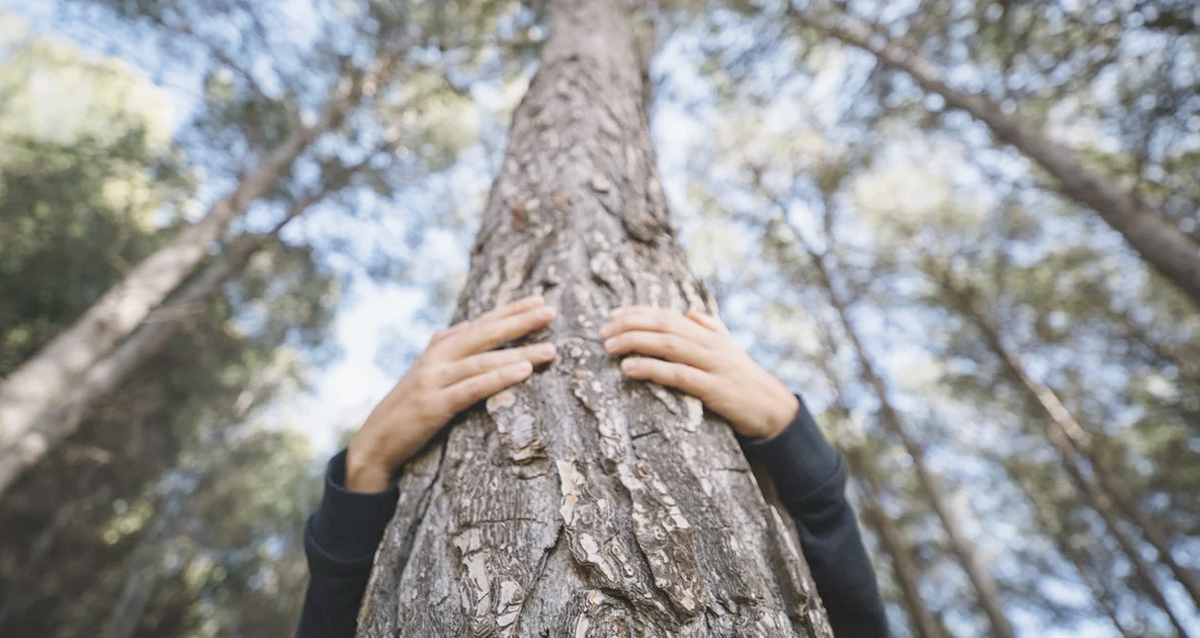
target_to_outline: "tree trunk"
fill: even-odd
[[[1040,128],[1006,114],[985,95],[960,92],[941,79],[936,69],[912,50],[897,44],[883,34],[876,33],[836,8],[838,16],[832,20],[816,20],[814,26],[844,42],[872,53],[881,64],[908,74],[925,91],[942,96],[948,106],[962,110],[987,125],[998,139],[1011,145],[1038,164],[1059,182],[1064,193],[1073,200],[1094,210],[1108,225],[1121,234],[1140,256],[1200,307],[1200,245],[1181,230],[1167,214],[1137,198],[1133,193],[1120,187],[1109,177],[1085,165],[1073,151],[1055,142]]]
[[[980,561],[973,544],[962,529],[959,520],[947,501],[940,479],[927,467],[922,446],[912,438],[897,410],[892,405],[885,382],[878,373],[849,317],[847,303],[834,285],[825,254],[816,251],[787,217],[785,211],[782,221],[787,224],[809,257],[821,285],[838,317],[841,328],[853,350],[858,363],[862,380],[872,391],[879,403],[879,419],[884,428],[898,438],[912,462],[922,489],[946,531],[952,550],[958,558],[974,588],[979,602],[989,620],[994,634],[1000,638],[1015,638],[1015,632],[1004,610],[997,584]]]
[[[357,74],[344,80],[316,123],[311,126],[296,129],[264,158],[260,164],[240,181],[232,193],[218,200],[200,221],[185,227],[167,244],[135,266],[120,282],[111,288],[72,325],[53,339],[0,383],[0,451],[7,451],[27,440],[27,436],[84,374],[128,336],[179,286],[190,276],[228,226],[252,202],[271,193],[279,180],[287,175],[296,159],[319,137],[334,127],[362,96],[363,76]]]
[[[1091,508],[1099,514],[1131,563],[1150,596],[1162,609],[1181,636],[1189,635],[1174,612],[1153,574],[1153,569],[1142,556],[1134,540],[1122,526],[1111,495],[1100,489],[1083,471],[1080,458],[1083,453],[1073,445],[1064,422],[1054,417],[1059,411],[1051,411],[1022,379],[1036,383],[1017,365],[1015,380],[1021,384],[1026,396],[1045,416],[1046,434],[1062,460],[1064,469]],[[950,297],[960,313],[980,330],[989,346],[1002,361],[1008,375],[1013,376],[1015,371],[1009,364],[1016,359],[1005,359],[1004,354],[1010,354],[999,341],[999,334],[978,308],[970,294],[952,280],[948,272],[942,272],[936,277],[943,292]],[[1165,559],[1182,570],[1169,554],[1160,553],[1160,560]],[[1065,407],[1058,403],[1062,413],[1066,412]]]
[[[522,294],[541,293],[560,313],[549,328],[532,337],[556,342],[560,356],[548,369],[459,416],[446,435],[405,468],[396,514],[384,537],[360,616],[359,636],[372,638],[490,636],[797,636],[815,638],[832,636],[790,523],[761,493],[726,422],[706,413],[698,401],[659,387],[626,381],[597,334],[612,307],[633,303],[715,311],[713,300],[689,272],[669,218],[649,136],[642,74],[624,0],[555,0],[552,32],[542,51],[542,66],[514,116],[509,147],[483,218],[456,316],[460,321]]]
[[[1084,496],[1090,507],[1100,514],[1107,527],[1130,562],[1150,597],[1163,611],[1181,638],[1188,638],[1189,634],[1168,601],[1165,594],[1154,576],[1153,569],[1142,556],[1134,540],[1121,525],[1111,501],[1089,480],[1083,474],[1079,466],[1078,457],[1068,446],[1064,452],[1065,441],[1051,435],[1058,440],[1054,443],[1064,455],[1064,468],[1077,488]]]
[[[1132,638],[1133,635],[1119,618],[1117,605],[1111,590],[1107,587],[1103,580],[1089,565],[1086,553],[1083,549],[1072,544],[1060,526],[1055,524],[1052,515],[1023,480],[1017,467],[1011,463],[1002,463],[1011,480],[1024,492],[1034,512],[1035,519],[1045,535],[1052,540],[1059,552],[1070,561],[1075,568],[1081,580],[1090,590],[1097,607],[1109,618],[1115,629],[1123,638]]]
[[[213,259],[205,268],[151,315],[144,319],[141,326],[110,353],[95,362],[71,384],[70,389],[60,396],[22,434],[0,449],[0,496],[7,490],[24,470],[32,466],[54,447],[75,432],[95,401],[107,395],[147,360],[154,356],[182,326],[182,319],[215,294],[223,283],[242,270],[253,255],[275,238],[284,225],[301,214],[331,191],[326,188],[295,203],[284,218],[271,232],[244,238]]]
[[[972,294],[953,281],[948,274],[942,278],[943,289],[956,300],[962,311],[981,333],[992,352],[1002,363],[1006,372],[1020,387],[1026,396],[1044,416],[1047,429],[1056,445],[1086,458],[1101,486],[1122,513],[1139,528],[1158,554],[1161,562],[1166,566],[1200,609],[1200,584],[1195,575],[1175,558],[1167,535],[1160,525],[1143,511],[1132,490],[1122,476],[1094,452],[1090,437],[1052,389],[1032,378],[1026,371],[1019,355],[1005,346],[997,329],[979,309]],[[1059,453],[1068,454],[1061,448]]]
[[[845,452],[853,475],[861,480],[866,488],[863,500],[863,520],[874,529],[884,550],[891,559],[893,573],[903,596],[913,632],[919,638],[947,638],[945,634],[926,604],[920,592],[920,571],[911,555],[911,550],[905,542],[895,520],[883,509],[882,500],[883,487],[870,462],[863,457],[860,447]]]

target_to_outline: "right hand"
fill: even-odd
[[[350,491],[375,492],[385,490],[393,474],[459,412],[529,377],[535,365],[552,361],[556,355],[555,345],[547,342],[500,350],[494,348],[542,328],[551,322],[557,313],[539,296],[531,296],[496,308],[471,321],[464,321],[435,333],[425,350],[397,385],[374,409],[348,445],[346,467],[346,486]]]

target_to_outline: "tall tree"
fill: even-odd
[[[1005,345],[993,322],[984,314],[975,291],[955,278],[950,272],[929,261],[926,266],[944,294],[980,333],[991,352],[1002,364],[1009,378],[1019,386],[1029,401],[1041,414],[1045,422],[1047,434],[1073,475],[1079,474],[1081,462],[1086,462],[1097,479],[1088,479],[1080,475],[1077,480],[1088,485],[1086,490],[1089,494],[1098,493],[1092,500],[1097,502],[1099,507],[1118,510],[1133,522],[1157,551],[1161,562],[1168,568],[1196,605],[1200,609],[1200,583],[1195,575],[1175,557],[1176,552],[1159,523],[1144,513],[1123,477],[1108,466],[1108,462],[1093,450],[1088,434],[1053,390],[1032,377],[1017,354]],[[1120,532],[1113,523],[1114,532]]]
[[[780,225],[786,228],[795,250],[799,251],[804,264],[812,269],[816,283],[832,309],[838,330],[848,344],[863,383],[878,402],[878,421],[883,428],[898,440],[911,461],[925,496],[940,520],[954,553],[958,557],[974,588],[980,604],[988,618],[994,633],[1002,638],[1015,638],[1014,630],[1001,601],[998,586],[979,558],[972,541],[968,538],[956,513],[952,510],[939,476],[928,467],[923,446],[914,435],[893,403],[886,383],[869,354],[851,317],[851,306],[835,279],[837,265],[832,253],[836,246],[835,239],[828,233],[819,239],[826,249],[818,250],[788,215],[788,206],[765,191],[763,185],[758,183],[759,192],[779,206],[779,214],[768,227],[767,237],[775,236],[774,226]],[[828,229],[833,228],[834,208],[832,189],[836,184],[827,179],[822,185],[828,187],[820,204],[825,216],[822,227]],[[871,468],[864,466],[864,479],[868,486],[872,485]]]
[[[622,0],[556,0],[551,33],[542,50],[542,64],[514,116],[509,145],[472,253],[471,271],[455,316],[464,320],[522,293],[541,293],[561,311],[548,332],[562,354],[552,368],[474,408],[452,426],[447,436],[406,467],[397,512],[385,535],[360,618],[360,636],[573,635],[710,636],[714,635],[829,636],[830,631],[789,523],[762,496],[727,425],[704,412],[698,401],[661,388],[623,382],[615,361],[605,355],[596,333],[609,309],[631,302],[715,312],[715,304],[686,268],[658,179],[646,115],[645,59],[639,57],[627,6]]]
[[[59,334],[0,383],[0,449],[31,461],[41,455],[51,443],[47,438],[30,434],[75,382],[130,334],[200,265],[212,244],[250,203],[272,192],[277,181],[286,175],[297,158],[316,140],[335,126],[361,97],[363,83],[370,79],[365,73],[341,82],[314,125],[298,127],[265,157],[261,165],[244,177],[233,191],[217,200],[200,221],[182,228],[172,240],[139,263],[71,326]]]
[[[292,176],[292,169],[317,141],[338,129],[366,98],[389,85],[396,77],[404,47],[395,37],[391,28],[379,28],[370,60],[357,66],[344,59],[312,114],[306,114],[288,101],[263,94],[251,75],[243,71],[249,94],[230,101],[237,121],[225,125],[245,131],[243,143],[251,149],[253,158],[227,191],[215,200],[199,220],[180,226],[172,238],[138,261],[68,327],[58,333],[0,382],[0,451],[17,462],[4,462],[7,467],[27,466],[62,437],[45,436],[47,430],[63,430],[53,413],[61,408],[58,400],[140,326],[165,300],[193,275],[233,223],[259,200],[277,197]],[[193,34],[186,21],[169,8],[151,3],[145,13],[175,31]],[[242,70],[228,55],[217,52],[217,62]],[[168,25],[167,15],[175,15],[176,24]],[[0,478],[0,492],[8,480]]]
[[[1029,477],[1033,472],[1028,463],[1022,463],[1016,459],[1000,459],[999,461],[1007,471],[1011,480],[1023,489],[1033,510],[1035,519],[1042,532],[1052,539],[1059,552],[1069,559],[1081,579],[1091,592],[1097,607],[1102,610],[1112,623],[1115,630],[1123,637],[1135,635],[1120,618],[1111,587],[1101,575],[1097,574],[1089,563],[1085,548],[1079,546],[1080,539],[1073,537],[1068,526],[1057,520],[1051,510],[1059,507],[1059,503],[1044,503],[1038,491],[1028,485]]]
[[[1012,145],[1051,175],[1067,196],[1092,209],[1110,226],[1124,237],[1132,249],[1200,307],[1200,242],[1185,232],[1172,217],[1094,167],[1088,165],[1075,151],[1055,141],[1039,126],[1009,113],[985,94],[958,90],[945,80],[935,66],[923,57],[917,44],[892,39],[883,29],[873,27],[843,8],[831,9],[828,3],[821,3],[802,17],[803,21],[848,44],[870,52],[881,64],[907,74],[925,91],[940,96],[949,107],[962,110],[987,126],[999,141]],[[789,1],[788,10],[799,17],[799,13]]]
[[[50,450],[75,432],[91,407],[99,400],[110,393],[139,367],[161,350],[181,327],[185,317],[217,294],[222,284],[239,273],[253,257],[277,239],[283,227],[347,182],[373,158],[374,154],[337,174],[325,176],[326,182],[318,191],[302,196],[268,233],[239,237],[233,246],[226,248],[207,263],[157,309],[153,316],[110,352],[98,359],[74,381],[69,391],[56,399],[53,407],[43,414],[8,448],[0,448],[0,494],[26,469],[34,465]]]

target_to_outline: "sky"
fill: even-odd
[[[429,304],[428,292],[421,286],[385,283],[366,277],[356,265],[330,253],[327,265],[353,279],[331,329],[331,341],[341,353],[330,365],[312,369],[309,388],[270,407],[258,417],[274,425],[298,428],[308,436],[319,458],[334,452],[345,433],[360,425],[370,410],[390,389],[435,328],[418,316]],[[657,101],[653,110],[652,131],[668,201],[685,230],[685,244],[692,238],[689,222],[699,215],[694,199],[689,196],[689,164],[697,160],[693,153],[712,137],[715,115],[710,88],[698,77],[695,61],[701,41],[688,33],[670,39],[655,59],[654,74],[670,79],[665,98]],[[482,87],[473,91],[479,130],[500,132],[466,152],[447,180],[453,184],[457,207],[481,210],[492,176],[490,149],[501,143],[505,122],[496,122],[493,114],[507,110],[519,94]],[[364,246],[390,245],[393,251],[408,251],[401,239],[407,227],[400,211],[385,227],[349,224],[318,214],[304,226],[304,233],[337,232]],[[428,238],[421,246],[421,259],[437,263],[438,268],[451,273],[466,271],[467,249],[460,234],[444,233]],[[196,79],[182,76],[158,79],[171,104],[168,122],[179,127],[196,99]],[[52,23],[52,3],[29,0],[0,0],[0,12],[16,10],[39,29]],[[797,122],[797,110],[779,106],[769,111],[758,124],[766,129],[791,130]],[[884,363],[890,369],[905,369],[923,363],[903,349],[890,353]],[[820,104],[822,92],[836,92],[827,77],[807,88],[809,104]],[[443,196],[441,189],[415,195],[406,205],[421,206]],[[1070,634],[1083,637],[1107,635],[1100,625],[1085,624]],[[1017,615],[1029,635],[1042,635],[1034,625],[1038,620]],[[895,191],[904,190],[905,175],[892,175],[894,183],[877,186]],[[753,347],[753,336],[743,331],[734,335],[744,348]],[[692,245],[693,250],[716,250],[720,247]],[[736,297],[726,312],[739,313]],[[820,120],[824,115],[819,108],[810,114]],[[709,274],[702,265],[697,274],[703,277]],[[1174,591],[1172,596],[1183,602],[1182,593]],[[1049,632],[1043,635],[1068,635],[1064,632]]]

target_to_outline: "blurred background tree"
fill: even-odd
[[[720,296],[724,318],[745,346],[799,391],[852,464],[856,499],[898,636],[1200,636],[1200,316],[1186,259],[1200,244],[1200,9],[1180,0],[822,2],[725,0],[647,4],[661,37],[653,68],[653,123],[662,174],[694,267]],[[313,126],[338,83],[393,59],[391,80],[373,85],[232,216],[170,288],[69,387],[91,389],[52,397],[53,424],[76,420],[0,488],[0,636],[279,636],[292,631],[304,577],[299,526],[318,494],[321,463],[449,314],[488,185],[497,168],[509,115],[528,78],[547,18],[542,2],[271,2],[21,1],[0,21],[0,374],[10,377],[139,264],[203,218],[294,131]],[[1174,249],[1147,249],[1137,237],[1150,227]]]

